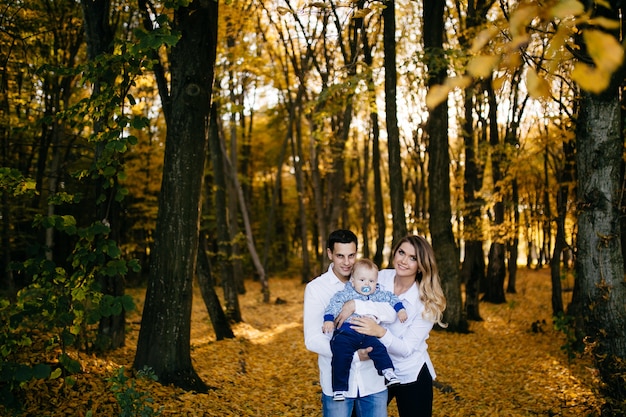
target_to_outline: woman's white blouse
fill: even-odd
[[[428,346],[426,342],[434,323],[422,317],[424,306],[419,297],[419,292],[416,282],[409,290],[402,294],[397,294],[407,310],[408,319],[402,324],[397,318],[393,323],[383,325],[388,330],[384,336],[379,339],[387,349],[393,362],[396,373],[403,384],[416,381],[419,372],[424,364],[426,364],[433,379],[437,376],[427,350]],[[378,283],[382,290],[394,292],[395,269],[384,269],[379,272]],[[357,312],[363,307],[355,302]]]

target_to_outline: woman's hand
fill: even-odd
[[[356,307],[354,300],[350,300],[345,303],[344,304],[341,311],[336,318],[335,321],[336,328],[339,328],[347,318],[351,316],[355,311]]]
[[[358,318],[353,318],[350,323],[350,327],[358,333],[376,337],[379,338],[385,335],[387,330],[383,327],[378,324],[372,319],[368,317],[360,317]]]

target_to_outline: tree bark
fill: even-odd
[[[197,275],[199,287],[213,327],[216,336],[216,340],[222,340],[226,338],[234,338],[235,336],[225,313],[221,306],[220,300],[215,291],[215,281],[212,274],[210,262],[207,253],[207,243],[205,234],[200,232],[199,243],[197,267]]]
[[[603,410],[603,415],[623,415],[626,396],[625,384],[626,332],[624,325],[626,321],[626,291],[620,234],[620,199],[623,145],[621,130],[618,89],[614,87],[599,97],[582,91],[580,110],[577,126],[577,145],[578,193],[579,197],[577,275],[579,294],[576,298],[582,300],[582,316],[584,320],[584,329],[603,383],[603,392],[609,399]]]
[[[397,84],[396,61],[396,45],[395,2],[391,0],[385,0],[386,6],[382,13],[384,23],[383,34],[385,78],[385,101],[389,166],[389,185],[393,228],[392,232],[393,236],[392,246],[407,234],[406,218],[404,208],[404,188],[398,123],[397,116],[397,94],[396,90]]]
[[[214,198],[218,248],[217,259],[221,274],[221,283],[225,301],[226,315],[230,321],[237,323],[242,321],[237,288],[234,277],[233,256],[228,216],[228,211],[226,191],[227,190],[226,171],[221,143],[219,136],[217,122],[217,104],[213,103],[211,109],[211,119],[209,131],[209,146],[214,178]]]
[[[113,49],[114,28],[110,24],[111,1],[105,1],[82,1],[88,55],[90,60],[94,61],[100,56],[111,53]],[[115,186],[107,190],[104,186],[104,179],[100,176],[95,183],[96,200],[100,200],[99,195],[103,195],[102,201],[96,205],[96,220],[109,225],[110,229],[109,238],[116,242],[120,242],[120,213],[121,209],[119,203],[115,198],[115,191],[117,187],[117,179],[115,179]],[[104,317],[99,321],[98,334],[99,341],[98,348],[107,350],[118,348],[125,345],[125,312],[123,308],[120,314]],[[118,274],[113,276],[101,275],[98,278],[102,293],[118,297],[124,295],[125,287],[124,277]],[[113,84],[112,81],[117,75],[106,69],[94,83],[91,97],[95,98],[100,95],[101,89]],[[94,133],[103,132],[108,119],[114,115],[101,112],[101,116],[94,119]],[[96,144],[95,155],[96,162],[101,159],[104,152],[106,141],[100,141]]]
[[[488,265],[486,279],[486,284],[484,287],[484,301],[498,304],[506,302],[504,290],[504,284],[506,277],[504,238],[500,229],[504,222],[504,205],[501,199],[494,204],[494,212],[492,240],[491,246],[488,257]],[[489,104],[489,137],[492,153],[492,172],[494,188],[494,194],[499,195],[501,191],[500,184],[502,177],[501,168],[505,158],[499,138],[497,116],[497,105],[494,91],[490,82],[485,83]]]
[[[452,217],[450,190],[450,162],[448,138],[448,106],[446,100],[430,111],[427,132],[429,139],[429,206],[430,220],[429,224],[433,248],[436,254],[443,287],[447,302],[444,318],[450,331],[465,332],[469,329],[464,313],[461,293],[459,260],[459,254],[454,238],[451,221]],[[428,78],[428,87],[442,83],[446,76],[447,70],[443,47],[445,1],[440,0],[424,2],[424,47],[427,52]]]
[[[190,354],[190,336],[192,297],[192,286],[197,257],[202,184],[208,143],[207,134],[216,53],[218,1],[194,1],[187,6],[176,9],[173,15],[173,28],[181,32],[181,37],[171,51],[171,117],[167,118],[167,131],[162,183],[154,247],[151,258],[151,267],[136,354],[133,366],[138,370],[150,366],[162,384],[173,384],[184,389],[205,392],[207,387],[194,370]]]

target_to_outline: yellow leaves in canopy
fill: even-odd
[[[485,78],[489,77],[499,63],[500,59],[498,56],[484,55],[476,56],[471,58],[467,66],[466,70],[468,74],[476,78]]]
[[[494,86],[499,85],[504,81],[502,74],[507,74],[521,66],[520,51],[524,51],[535,36],[541,36],[549,42],[540,66],[548,76],[548,78],[531,69],[526,74],[526,86],[532,98],[544,98],[550,96],[549,76],[557,72],[562,67],[566,67],[574,58],[571,51],[577,49],[578,45],[572,44],[572,36],[581,32],[593,65],[579,62],[575,64],[570,77],[584,90],[599,93],[608,87],[612,75],[623,63],[624,49],[613,35],[593,27],[612,31],[619,29],[619,22],[603,17],[592,17],[585,10],[583,3],[578,0],[556,0],[545,4],[532,1],[522,1],[515,11],[511,13],[508,23],[509,40],[506,44],[498,43],[492,46],[498,51],[481,54],[501,31],[505,33],[507,28],[494,26],[484,29],[475,38],[469,52],[473,56],[469,59],[466,69],[466,74],[474,79],[488,78],[498,69],[500,73],[494,81]],[[427,106],[432,109],[442,102],[453,89],[452,84],[447,80],[443,85],[431,87],[426,100]],[[544,29],[547,26],[557,29],[550,37]],[[535,26],[540,32],[530,31]],[[535,33],[546,33],[542,36]]]
[[[543,78],[539,77],[535,70],[533,68],[529,68],[527,75],[526,82],[528,91],[530,96],[536,99],[542,98],[546,98],[550,97],[550,86],[548,82]]]
[[[612,73],[619,68],[623,61],[624,53],[623,49],[614,36],[598,30],[586,30],[583,34],[588,53],[595,65],[593,66],[580,62],[576,63],[571,75],[573,80],[577,82],[584,90],[599,93],[603,91],[608,87]]]
[[[582,3],[577,0],[562,0],[557,2],[554,6],[550,8],[550,14],[554,17],[559,19],[563,19],[568,18],[574,16],[578,16],[584,13],[584,7]]]
[[[443,85],[435,85],[431,87],[426,97],[426,105],[431,109],[436,107],[445,100],[450,92],[456,88],[465,88],[472,84],[472,78],[468,76],[462,76],[460,77],[451,77],[447,79]]]

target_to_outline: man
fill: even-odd
[[[366,359],[368,351],[356,353],[350,371],[349,386],[345,401],[334,401],[332,385],[330,336],[322,331],[325,310],[334,294],[344,288],[350,277],[356,259],[358,242],[356,235],[348,230],[336,230],[329,235],[327,243],[327,255],[331,262],[328,271],[307,284],[304,296],[304,312],[303,316],[305,345],[307,349],[318,354],[318,362],[322,392],[323,417],[349,417],[354,409],[359,417],[377,417],[386,416],[387,392],[384,379],[376,370],[372,360],[360,360],[359,353]],[[389,306],[387,314],[395,319],[395,311]]]

